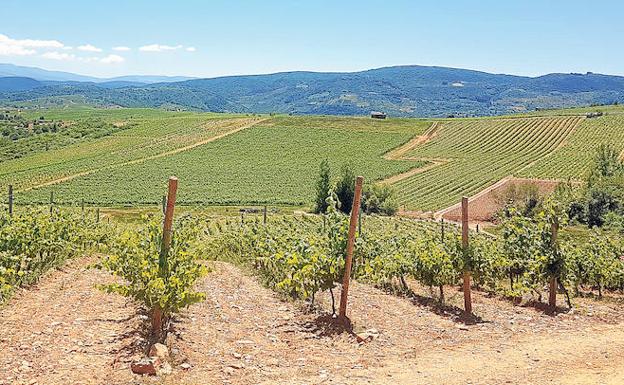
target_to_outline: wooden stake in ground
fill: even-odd
[[[361,236],[362,234],[362,211],[360,208],[358,218],[358,235]]]
[[[557,278],[554,274],[550,277],[549,286],[549,306],[552,311],[556,310],[557,283]],[[557,246],[558,228],[558,222],[556,216],[552,224],[552,239],[551,237],[552,244],[551,246],[554,250]]]
[[[10,185],[8,187],[8,210],[9,216],[12,216],[13,214],[13,187],[14,186]]]
[[[468,251],[469,241],[469,232],[468,209],[468,198],[463,196],[462,201],[462,245],[465,255]],[[464,268],[463,277],[463,286],[464,298],[465,312],[471,315],[472,311],[471,290],[471,274],[468,268]]]
[[[363,180],[363,176],[358,176],[356,179],[354,200],[351,212],[346,254],[345,269],[343,280],[339,311],[339,317],[343,320],[347,319],[346,314],[348,295],[348,291],[349,287],[355,238],[355,232],[358,219],[360,205]]]
[[[263,224],[266,225],[267,223],[267,206],[265,205],[263,209]]]
[[[441,242],[444,243],[445,237],[445,229],[444,218],[441,218]]]
[[[53,213],[54,196],[54,194],[52,190],[50,193],[50,215],[54,214]]]
[[[96,208],[96,223],[99,223],[100,219],[100,208],[98,208],[100,207]]]
[[[172,229],[174,210],[177,190],[178,180],[175,176],[169,178],[168,190],[163,227],[163,235],[161,252],[159,258],[159,268],[162,271],[167,268],[167,261],[166,259],[170,248],[172,236]],[[152,318],[152,331],[156,337],[160,337],[163,325],[163,314],[162,310],[158,305],[153,309]]]

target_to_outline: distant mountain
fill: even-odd
[[[133,77],[123,79],[131,83],[116,82],[48,83],[36,88],[15,92],[0,92],[0,103],[12,104],[52,97],[81,96],[89,103],[97,105],[114,105],[128,107],[159,107],[221,112],[363,115],[375,110],[387,112],[391,116],[470,116],[493,115],[534,110],[538,108],[555,108],[624,102],[624,77],[595,74],[553,74],[537,77],[528,77],[488,73],[470,70],[440,67],[410,66],[398,66],[351,73],[288,72],[264,75],[235,76],[142,85]]]
[[[127,82],[146,83],[163,83],[178,82],[196,79],[192,77],[178,76],[161,76],[139,75],[133,76],[123,76],[106,79],[104,80],[108,82],[117,81],[121,82],[123,81]]]
[[[34,79],[25,77],[0,77],[0,92],[8,92],[25,91],[40,87],[44,84]]]
[[[75,74],[66,72],[46,70],[34,67],[19,66],[6,63],[0,63],[0,78],[5,77],[26,77],[41,81],[74,82],[112,83],[119,82],[126,82],[132,84],[145,84],[169,82],[178,82],[193,79],[192,77],[176,76],[153,76],[147,75],[125,76],[110,78],[100,78]]]
[[[71,73],[58,71],[50,71],[34,67],[27,67],[4,63],[0,63],[0,77],[26,77],[41,81],[72,81],[85,82],[98,80],[96,78],[87,76],[79,75]]]

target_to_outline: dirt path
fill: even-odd
[[[404,155],[419,145],[426,143],[433,139],[436,135],[438,130],[442,123],[436,120],[423,135],[416,136],[409,141],[403,145],[396,148],[388,152],[384,155],[384,159],[391,160],[400,160],[405,159],[410,160],[414,160],[415,158],[404,157],[406,156]]]
[[[33,186],[24,189],[18,192],[25,192],[69,181],[74,179],[92,174],[99,171],[113,169],[141,163],[152,160],[174,155],[183,152],[191,150],[195,148],[209,143],[252,127],[264,121],[269,120],[266,118],[261,119],[244,119],[243,124],[229,131],[220,134],[191,144],[183,147],[149,156],[117,164],[97,168],[70,175],[52,180]]]
[[[133,379],[127,368],[127,361],[133,350],[131,346],[141,338],[134,332],[139,329],[133,306],[127,306],[123,297],[107,295],[94,286],[111,280],[109,275],[93,270],[85,270],[91,260],[82,260],[71,264],[60,271],[56,271],[44,277],[40,283],[34,287],[17,294],[7,305],[0,309],[0,384],[39,384],[43,385],[88,384],[127,384]]]
[[[389,379],[395,384],[553,384],[624,384],[624,331],[621,325],[595,328],[585,331],[559,333],[554,330],[546,336],[514,338],[503,344],[466,346],[459,349],[440,352],[432,352],[419,357],[417,363],[392,365],[377,372],[373,378],[373,383],[383,383]]]
[[[380,183],[387,184],[392,184],[402,180],[413,176],[417,174],[425,172],[431,169],[439,166],[448,162],[448,160],[429,160],[430,163],[423,167],[418,168],[414,168],[402,173],[389,177],[381,181]],[[411,159],[414,160],[425,160],[423,159]]]
[[[423,167],[419,167],[411,169],[403,173],[391,176],[381,181],[380,183],[387,184],[392,184],[415,175],[439,166],[448,162],[448,159],[432,159],[404,156],[410,151],[419,145],[426,143],[433,139],[437,134],[438,129],[443,123],[435,120],[427,131],[422,135],[416,136],[406,143],[388,152],[384,155],[384,159],[389,160],[425,161],[430,162]]]
[[[475,291],[473,300],[476,313],[483,321],[473,325],[465,325],[460,319],[461,291],[447,287],[447,306],[440,306],[426,289],[409,282],[415,294],[409,298],[392,295],[355,281],[350,292],[349,313],[357,333],[367,330],[377,335],[371,343],[360,344],[352,334],[339,330],[327,315],[329,297],[326,293],[318,298],[323,311],[308,312],[301,303],[284,301],[237,268],[226,263],[216,263],[213,270],[196,288],[206,293],[207,300],[185,311],[176,319],[170,341],[173,371],[171,375],[159,378],[139,377],[131,374],[129,363],[141,355],[145,343],[140,333],[140,320],[135,305],[118,296],[105,294],[94,288],[95,284],[111,281],[111,277],[101,272],[84,268],[93,260],[75,261],[63,270],[51,273],[33,288],[21,292],[0,310],[0,384],[222,384],[527,384],[620,384],[624,367],[624,313],[621,301],[595,301],[578,298],[575,311],[551,317],[532,307],[520,307]]]

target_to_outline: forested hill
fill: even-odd
[[[362,115],[374,110],[384,111],[393,116],[465,116],[501,114],[545,108],[555,108],[624,102],[624,77],[596,74],[553,74],[537,77],[528,77],[486,73],[477,71],[442,67],[398,66],[351,73],[290,72],[264,75],[237,76],[148,84],[116,80],[98,82],[19,80],[15,78],[0,78],[0,104],[14,106],[27,104],[34,105],[52,101],[57,104],[65,99],[75,101],[77,96],[86,103],[96,105],[115,105],[127,107],[160,107],[222,112]]]

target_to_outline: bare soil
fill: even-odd
[[[502,207],[500,200],[501,195],[513,184],[517,187],[531,185],[536,186],[538,192],[542,197],[551,194],[556,188],[560,181],[537,179],[533,179],[506,177],[495,184],[483,190],[469,199],[470,204],[469,215],[470,222],[489,222],[493,220],[495,215]],[[439,211],[435,214],[437,218],[443,218],[446,220],[460,222],[462,216],[460,203]]]
[[[160,377],[142,377],[130,373],[130,362],[142,356],[147,346],[142,333],[142,315],[137,305],[116,295],[105,294],[93,286],[113,279],[105,273],[86,268],[94,259],[82,259],[47,275],[36,286],[22,290],[0,310],[0,384],[363,384],[624,384],[624,302],[621,297],[611,296],[600,301],[590,298],[576,298],[572,312],[561,310],[554,315],[547,314],[541,304],[533,303],[523,307],[478,291],[473,292],[475,318],[465,319],[459,307],[464,298],[456,287],[446,287],[447,305],[441,306],[428,289],[409,282],[414,293],[408,296],[395,295],[355,281],[351,287],[348,312],[353,324],[353,331],[345,330],[331,318],[329,294],[322,295],[314,312],[300,302],[286,302],[236,267],[225,263],[216,263],[212,272],[199,283],[198,289],[206,293],[207,300],[184,311],[175,321],[167,342],[171,346],[173,373]],[[370,343],[359,343],[354,335],[366,331],[376,336]]]

